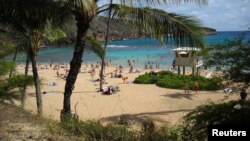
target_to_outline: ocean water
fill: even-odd
[[[150,38],[141,38],[137,39],[130,39],[111,41],[108,44],[107,53],[106,57],[108,61],[111,60],[111,65],[115,66],[120,65],[127,66],[127,60],[134,62],[135,67],[142,68],[146,63],[150,62],[154,64],[160,64],[160,67],[166,69],[170,69],[172,62],[174,58],[174,53],[173,49],[176,48],[173,44],[164,45],[164,46],[159,43],[156,39]],[[39,50],[38,57],[38,62],[43,63],[58,62],[62,62],[69,63],[72,58],[73,52],[73,46],[66,46],[64,47],[53,47],[43,48]],[[239,32],[233,31],[235,32],[218,32],[218,34],[212,35],[206,35],[204,39],[208,45],[219,44],[217,43],[222,43],[226,40],[230,40],[238,36],[244,32]],[[100,60],[96,55],[89,51],[86,51],[83,56],[83,62],[94,63]],[[25,54],[19,54],[16,59],[20,62],[25,62]],[[250,39],[250,34],[249,32],[245,34],[246,39]]]

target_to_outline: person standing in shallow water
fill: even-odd
[[[196,80],[194,83],[194,88],[195,94],[198,94],[199,88],[198,82]]]

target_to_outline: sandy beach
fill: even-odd
[[[91,82],[92,78],[88,71],[91,70],[90,66],[82,65],[81,72],[78,76],[73,93],[71,97],[71,105],[72,111],[76,111],[80,118],[84,120],[98,120],[102,122],[116,121],[120,116],[125,115],[130,119],[136,122],[142,121],[148,118],[155,120],[156,123],[161,124],[170,124],[172,125],[181,122],[182,116],[196,107],[209,101],[215,101],[226,100],[239,99],[239,94],[226,94],[222,91],[203,91],[199,92],[199,95],[195,95],[192,90],[190,95],[184,94],[183,90],[161,88],[154,85],[149,85],[135,84],[131,83],[135,78],[149,70],[143,70],[139,73],[128,73],[129,69],[124,67],[122,75],[128,77],[128,83],[124,84],[121,78],[111,78],[110,72],[114,72],[115,67],[107,67],[105,80],[108,82],[104,86],[114,85],[119,87],[120,91],[115,94],[109,95],[104,95],[96,91],[99,87],[99,82]],[[65,83],[64,79],[57,77],[57,70],[54,70],[48,66],[48,69],[39,69],[39,75],[43,82],[42,91],[47,93],[42,95],[43,101],[44,114],[46,117],[58,120],[60,119],[60,114],[63,104],[63,95]],[[35,113],[36,111],[35,91],[34,87],[29,87],[26,108],[26,109]],[[24,72],[24,65],[19,65],[17,68],[18,72]],[[98,79],[99,69],[97,67],[94,79]],[[65,74],[65,68],[60,68],[59,73],[61,74]],[[56,82],[56,86],[50,86],[46,84]],[[30,69],[29,74],[32,74]]]

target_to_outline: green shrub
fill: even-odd
[[[186,115],[184,118],[183,135],[182,133],[183,139],[184,140],[205,140],[207,137],[207,126],[210,125],[220,124],[239,125],[250,125],[250,119],[249,121],[250,113],[250,101],[244,101],[238,100],[240,101],[232,101],[225,103],[216,103],[210,102],[210,103],[206,105],[202,105],[198,107],[194,110]]]
[[[142,141],[181,141],[182,139],[182,127],[180,126],[174,126],[170,127],[166,126],[161,128],[157,130],[156,129],[154,122],[151,120],[147,120],[143,122],[142,128],[141,135],[139,140]]]
[[[30,86],[35,84],[34,83],[33,76],[17,75],[15,75],[13,76],[12,77],[7,79],[1,83],[0,88],[0,97],[6,96],[8,97],[12,97],[14,93],[13,90],[10,94],[9,91],[16,88],[23,88],[24,85]]]
[[[134,81],[134,83],[143,84],[152,84],[156,83],[158,78],[156,73],[147,73],[143,75],[140,75],[137,80],[136,78]]]
[[[10,70],[10,69],[15,67],[15,63],[13,62],[0,62],[0,76],[6,75]]]
[[[143,75],[141,75],[134,80],[134,83],[141,84],[155,84],[160,87],[178,89],[183,89],[185,80],[189,84],[189,88],[192,89],[194,88],[194,82],[197,81],[199,85],[199,89],[202,90],[218,90],[222,88],[222,80],[219,78],[214,77],[214,78],[209,79],[201,76],[195,75],[180,75],[167,71],[160,71],[162,72],[154,73],[147,73]]]

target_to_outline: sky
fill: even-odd
[[[201,20],[201,22],[204,26],[216,29],[218,31],[238,31],[247,30],[249,26],[250,22],[250,0],[208,0],[208,5],[203,5],[199,6],[198,4],[190,3],[180,4],[178,5],[174,4],[162,6],[157,6],[157,8],[159,8],[169,12],[173,12],[179,14],[189,15],[194,16]],[[100,3],[106,3],[110,0],[100,0]]]
[[[195,16],[200,19],[203,25],[209,27],[214,28],[218,31],[236,31],[247,30],[248,26],[246,26],[250,24],[250,0],[208,0],[208,5],[199,6],[194,4],[190,4],[180,5],[179,6],[175,5],[160,7],[159,8],[176,13]]]

